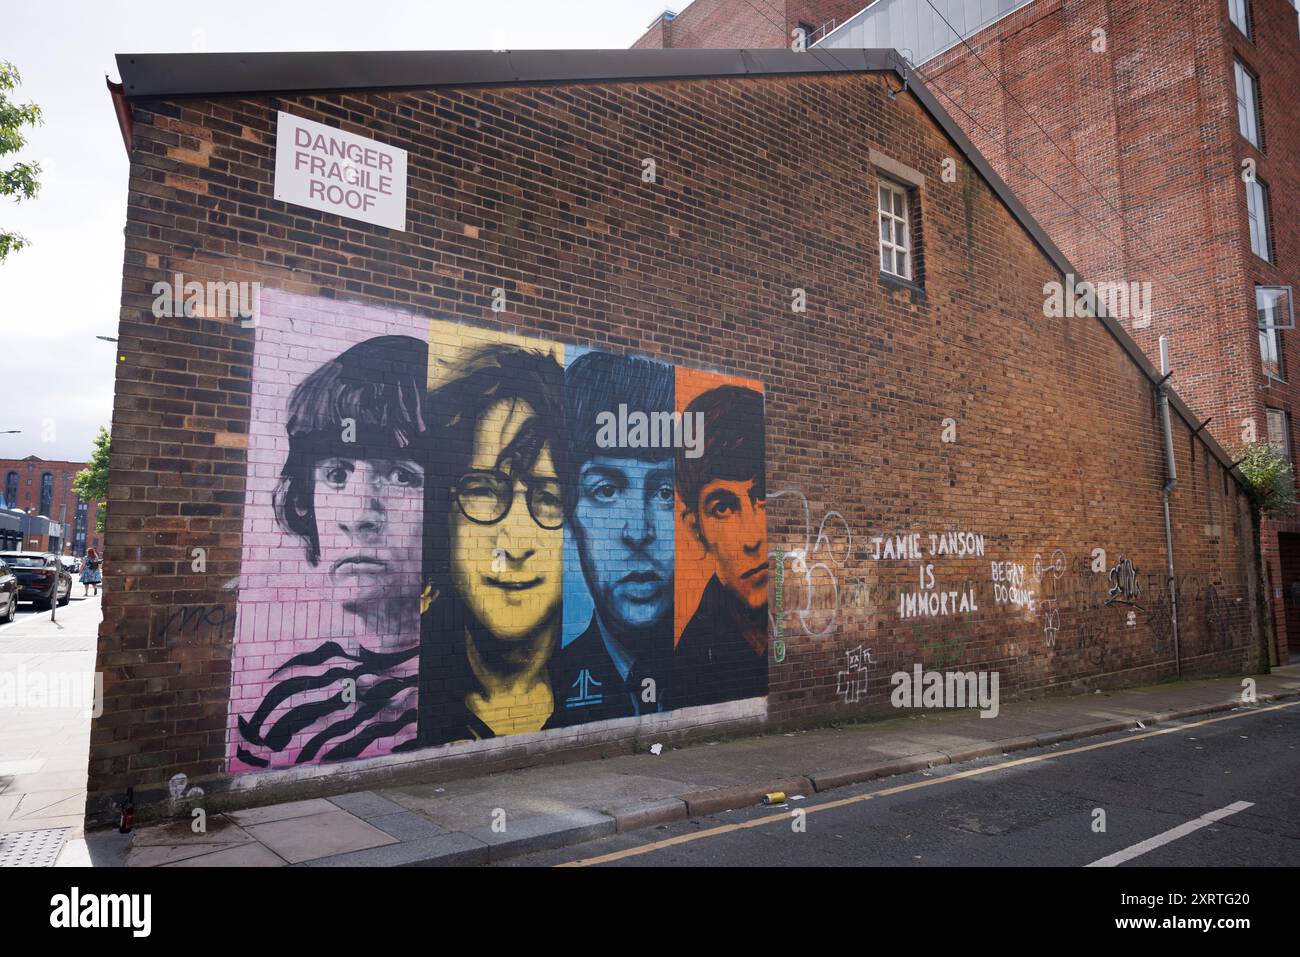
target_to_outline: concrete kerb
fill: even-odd
[[[683,796],[682,800],[686,803],[688,817],[702,816],[752,806],[760,803],[767,794],[780,791],[786,794],[806,796],[817,792],[814,783],[807,777],[798,777],[780,781],[764,786],[746,786],[716,789]]]
[[[615,821],[617,832],[621,833],[633,830],[643,829],[681,820],[686,820],[689,816],[688,805],[684,799],[675,797],[622,808],[617,808],[610,811]]]

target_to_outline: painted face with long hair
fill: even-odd
[[[437,407],[450,418],[445,452],[450,456],[448,530],[451,580],[477,624],[498,639],[511,642],[528,640],[557,621],[561,602],[564,510],[556,459],[563,414],[559,398],[563,371],[552,357],[505,346],[484,349],[467,360],[468,373],[438,392]]]
[[[490,406],[476,428],[471,466],[456,482],[457,507],[450,515],[453,581],[477,620],[496,637],[513,641],[528,637],[556,617],[562,592],[562,498],[551,450],[530,434],[535,428],[536,411],[524,402],[505,400]]]
[[[304,545],[311,584],[321,598],[333,601],[385,632],[402,632],[418,613],[428,435],[424,406],[426,346],[413,337],[391,336],[364,341],[320,368],[300,384],[291,398],[288,428],[290,449],[275,496],[279,524],[298,535]]]

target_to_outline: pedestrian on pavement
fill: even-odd
[[[93,594],[98,594],[98,587],[102,580],[102,574],[101,570],[102,562],[95,548],[91,547],[87,550],[80,577],[83,587],[83,597],[90,593],[93,588]]]

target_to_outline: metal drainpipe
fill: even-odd
[[[1170,513],[1170,494],[1177,485],[1176,470],[1168,396],[1168,379],[1170,375],[1169,349],[1167,337],[1162,335],[1159,341],[1162,378],[1158,386],[1158,393],[1163,433],[1167,478],[1162,490],[1162,498],[1167,556],[1167,571],[1177,676],[1181,679],[1181,656],[1178,620],[1177,601],[1172,529]]]

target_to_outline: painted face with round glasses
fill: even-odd
[[[519,443],[521,433],[536,414],[525,401],[501,401],[487,408],[476,426],[469,468],[458,477],[451,490],[456,504],[449,517],[453,579],[462,597],[480,623],[501,640],[524,640],[555,619],[562,595],[563,505],[560,484],[549,445],[541,448],[525,472],[515,470],[513,450]]]

